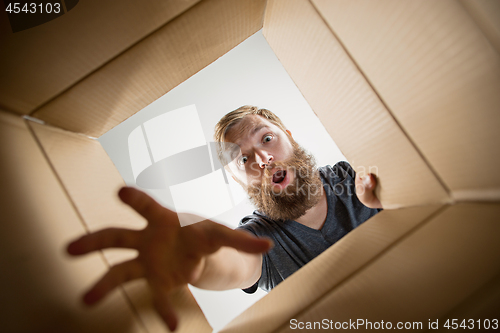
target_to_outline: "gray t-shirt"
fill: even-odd
[[[266,291],[270,290],[339,240],[349,232],[381,210],[366,207],[358,199],[355,193],[355,172],[347,162],[340,162],[332,166],[319,167],[320,174],[327,197],[328,208],[326,220],[321,230],[316,230],[292,220],[281,222],[273,221],[263,214],[257,211],[241,220],[237,229],[244,229],[259,237],[270,237],[274,242],[274,247],[267,253],[263,254],[262,273],[257,283],[244,291],[248,293],[254,293],[258,287]]]

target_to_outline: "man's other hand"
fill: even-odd
[[[147,279],[152,292],[154,305],[159,314],[171,330],[176,330],[177,320],[174,310],[169,302],[169,294],[175,289],[188,283],[195,283],[202,273],[206,256],[215,252],[225,245],[247,253],[259,253],[266,252],[271,246],[271,241],[264,239],[259,239],[247,232],[234,230],[211,221],[207,220],[184,227],[180,227],[177,214],[165,208],[141,191],[131,188],[122,188],[119,192],[120,200],[129,205],[148,221],[147,227],[142,230],[135,230],[112,228],[102,230],[85,235],[69,244],[67,248],[68,253],[72,255],[81,255],[91,252],[108,248],[129,248],[138,250],[138,256],[134,259],[113,266],[83,297],[84,302],[90,305],[97,302],[122,283],[143,277]]]
[[[370,173],[370,174],[363,176],[359,174],[356,174],[355,183],[356,193],[359,200],[366,206],[370,208],[383,208],[381,203],[377,197],[376,198],[375,190],[377,183],[376,177]]]

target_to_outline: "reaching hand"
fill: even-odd
[[[377,185],[377,181],[374,175],[371,173],[365,176],[361,176],[360,174],[356,174],[355,183],[356,193],[359,200],[366,206],[370,208],[383,208],[381,203],[375,194],[375,189]]]
[[[269,250],[271,244],[268,240],[256,238],[249,233],[242,231],[233,230],[217,223],[207,220],[181,228],[176,213],[165,208],[141,191],[131,188],[121,188],[119,196],[123,202],[129,205],[148,221],[147,227],[142,230],[135,230],[112,228],[102,230],[85,235],[68,245],[67,252],[73,255],[80,255],[107,248],[129,248],[138,250],[138,256],[134,259],[113,266],[84,296],[84,302],[89,305],[97,302],[122,283],[143,277],[147,279],[152,292],[154,305],[159,314],[171,330],[176,330],[177,320],[174,310],[169,302],[168,297],[173,290],[188,283],[194,283],[203,272],[205,256],[213,253],[223,246],[233,247],[238,250],[250,253],[261,253]]]

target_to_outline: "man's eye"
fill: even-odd
[[[264,143],[271,141],[273,137],[272,135],[266,135],[263,140]]]
[[[243,165],[244,164],[248,161],[248,157],[244,156],[242,156],[241,158],[240,156],[239,163],[239,164]]]

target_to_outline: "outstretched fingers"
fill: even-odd
[[[67,248],[68,254],[77,255],[85,254],[90,252],[107,248],[126,248],[137,249],[140,244],[140,235],[141,231],[135,230],[113,228],[109,228],[85,235],[69,244]]]
[[[107,295],[111,291],[121,284],[144,276],[144,272],[139,260],[135,259],[111,267],[107,273],[84,295],[83,299],[86,304],[90,305],[96,303]]]
[[[143,217],[147,219],[149,223],[168,223],[177,226],[179,226],[178,218],[176,213],[162,206],[144,192],[130,187],[124,187],[119,191],[118,195],[123,202],[130,206]]]

